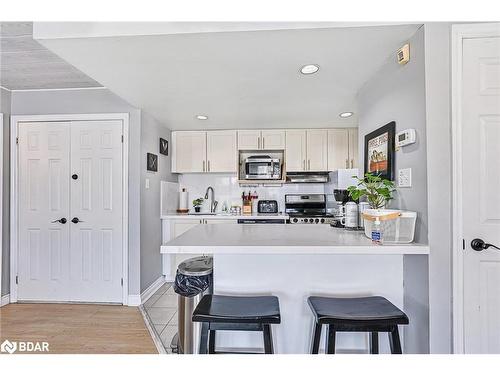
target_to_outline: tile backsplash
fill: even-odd
[[[243,190],[246,194],[256,191],[260,201],[264,199],[277,200],[280,212],[284,211],[284,200],[285,194],[318,194],[331,193],[324,190],[328,188],[329,184],[316,184],[312,183],[300,184],[286,184],[274,186],[239,186],[236,174],[182,174],[177,178],[181,189],[185,187],[188,192],[190,207],[193,200],[200,197],[204,197],[208,186],[212,186],[215,193],[215,198],[219,203],[217,209],[219,213],[222,209],[224,203],[229,207],[233,205],[241,206],[242,202],[241,198]],[[209,211],[209,203],[205,201],[201,211]]]

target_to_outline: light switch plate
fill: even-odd
[[[398,172],[398,186],[401,187],[411,187],[412,185],[412,177],[411,168],[406,168],[404,169],[399,169]]]
[[[145,188],[148,189],[149,189],[150,186],[150,182],[149,178],[146,178],[145,181]]]

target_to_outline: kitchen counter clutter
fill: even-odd
[[[161,252],[167,254],[183,253],[224,254],[375,254],[409,254],[420,255],[429,253],[429,247],[424,244],[394,244],[380,245],[374,244],[360,231],[351,231],[326,225],[304,225],[299,228],[293,225],[269,224],[239,225],[235,224],[196,225],[184,233],[161,246]]]

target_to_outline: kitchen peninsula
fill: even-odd
[[[308,353],[312,329],[312,318],[306,300],[309,295],[344,296],[382,295],[407,312],[410,318],[410,326],[419,322],[412,320],[413,312],[405,306],[404,275],[404,256],[426,256],[430,250],[425,244],[375,245],[360,232],[353,232],[324,225],[315,226],[273,225],[241,225],[229,224],[197,225],[160,247],[163,254],[211,254],[214,258],[214,292],[218,294],[237,295],[274,295],[279,297],[282,317],[281,325],[275,325],[275,349],[277,353]],[[221,332],[217,339],[217,347],[249,349],[261,347],[261,336],[256,333],[232,332]],[[361,333],[343,333],[338,336],[337,352],[368,352],[368,335]],[[380,353],[388,352],[389,344],[386,336],[381,334]],[[420,330],[411,329],[413,335]],[[405,328],[401,334],[404,342]]]

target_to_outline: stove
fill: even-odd
[[[322,194],[290,194],[285,196],[285,213],[289,215],[290,217],[287,223],[292,224],[329,224],[335,222],[333,215],[327,213],[326,195]]]

